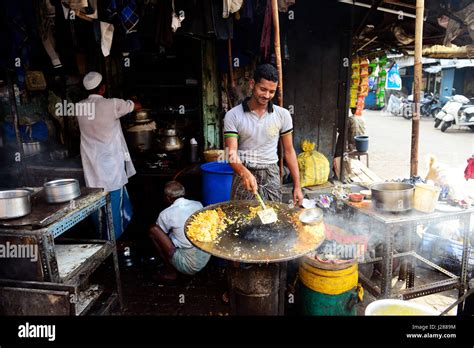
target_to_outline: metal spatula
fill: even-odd
[[[263,209],[263,210],[257,212],[258,215],[260,219],[263,224],[268,224],[276,222],[278,220],[277,215],[273,208],[267,208],[264,202],[258,192],[254,192],[257,199],[261,205]]]

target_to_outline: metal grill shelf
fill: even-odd
[[[468,287],[468,266],[471,224],[471,216],[474,212],[474,208],[450,212],[421,213],[414,210],[403,214],[394,214],[377,211],[371,204],[365,205],[348,202],[344,204],[346,208],[344,212],[349,218],[353,217],[362,218],[367,224],[370,230],[369,234],[374,233],[374,228],[382,234],[383,255],[379,257],[366,260],[360,263],[367,263],[382,262],[382,268],[381,283],[377,284],[363,276],[360,277],[361,282],[374,296],[384,298],[395,298],[400,297],[407,299],[424,296],[452,289],[459,288],[459,298],[464,294]],[[461,274],[458,276],[437,265],[418,254],[413,249],[412,237],[418,226],[452,220],[459,220],[464,231],[463,238],[463,250],[461,266]],[[417,261],[425,264],[449,277],[449,279],[430,283],[415,287],[415,269]],[[394,258],[399,258],[406,267],[406,274],[400,274],[400,278],[406,279],[406,289],[392,294],[392,286],[393,262]],[[406,235],[402,253],[394,253],[394,235],[401,232]],[[458,314],[463,312],[463,302],[458,306]]]
[[[82,196],[68,203],[52,205],[46,203],[40,189],[33,198],[32,213],[24,218],[0,222],[0,243],[37,249],[37,260],[10,258],[0,259],[0,314],[15,315],[84,315],[96,304],[98,298],[108,294],[114,301],[104,300],[108,307],[117,300],[122,304],[121,287],[111,209],[110,196],[99,189],[81,188]],[[100,231],[99,239],[55,239],[104,206],[107,219],[107,229]],[[106,260],[112,260],[115,273],[115,288],[106,290],[101,284],[89,285],[90,279]]]

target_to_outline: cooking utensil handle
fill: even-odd
[[[257,199],[262,206],[265,211],[266,207],[266,206],[264,202],[258,192],[256,192],[255,195]]]

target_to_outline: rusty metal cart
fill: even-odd
[[[360,219],[369,227],[369,236],[377,231],[382,235],[383,253],[381,257],[373,258],[366,258],[362,263],[382,263],[382,270],[380,286],[359,273],[359,277],[365,288],[376,297],[385,298],[401,298],[405,300],[441,292],[452,289],[458,288],[460,298],[468,288],[468,265],[469,255],[471,214],[474,213],[474,208],[454,210],[450,212],[436,211],[432,213],[424,213],[414,210],[401,214],[387,213],[375,209],[371,203],[365,204],[347,202],[344,206],[349,207],[348,216],[349,221]],[[418,226],[450,220],[459,220],[463,229],[463,249],[461,271],[459,276],[454,274],[416,253],[413,247],[413,235],[416,231]],[[415,268],[418,261],[446,275],[448,279],[417,286],[415,284]],[[402,258],[401,270],[402,270],[401,279],[406,279],[406,289],[396,293],[392,293],[392,286],[393,262],[394,258]],[[403,252],[394,253],[394,235],[401,232],[406,234]],[[458,313],[462,313],[463,302],[458,306]]]
[[[122,307],[122,298],[120,277],[111,209],[110,196],[100,189],[81,188],[82,195],[69,203],[59,204],[47,204],[41,188],[32,198],[32,213],[22,218],[11,220],[0,220],[0,245],[4,245],[4,250],[16,250],[15,256],[11,253],[0,259],[0,315],[68,315],[105,314],[118,303]],[[108,228],[101,231],[99,239],[57,238],[101,207],[105,207]],[[115,278],[110,285],[110,277],[102,277],[99,270],[103,271],[112,268]],[[23,249],[23,255],[17,252]],[[30,254],[26,253],[30,249]]]

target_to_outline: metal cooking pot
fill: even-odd
[[[153,144],[153,140],[155,135],[154,130],[151,129],[138,131],[126,130],[126,137],[128,146],[135,150],[142,151],[147,151],[151,149]]]
[[[22,217],[28,215],[31,211],[31,191],[24,189],[18,189],[14,190],[8,190],[0,191],[0,219],[10,219]]]
[[[25,156],[32,156],[40,153],[43,149],[42,143],[38,141],[25,141],[23,142],[22,143],[23,151]]]
[[[152,111],[149,109],[142,109],[140,110],[135,112],[134,117],[134,121],[137,123],[147,122],[151,121],[150,111]]]
[[[178,134],[177,130],[174,128],[161,128],[160,130],[159,128],[158,134],[161,136],[177,136]]]
[[[403,212],[412,209],[414,196],[414,185],[396,182],[390,183],[380,183],[374,184],[370,187],[372,194],[372,200],[375,204],[375,207],[383,211],[392,212]]]
[[[81,194],[80,188],[78,180],[74,179],[60,179],[45,183],[44,187],[46,199],[48,203],[62,203],[67,202],[76,198],[80,196]]]
[[[173,128],[169,128],[167,129],[160,129],[157,133],[161,136],[156,140],[158,144],[158,148],[163,151],[168,152],[182,150],[184,147],[184,138],[177,137],[177,130]]]

